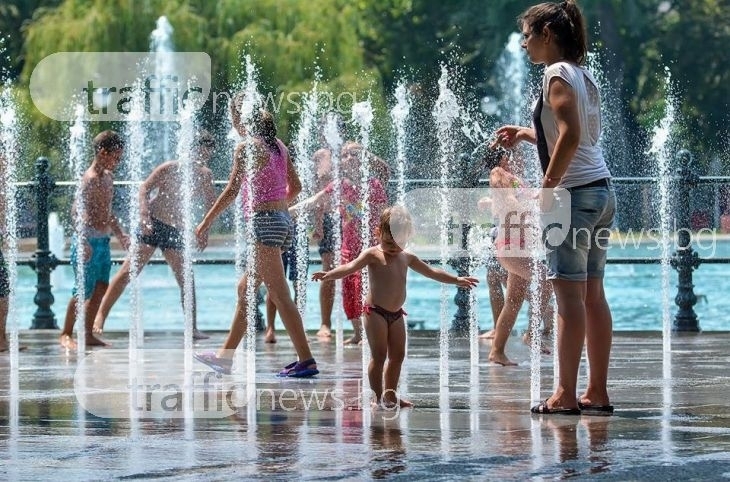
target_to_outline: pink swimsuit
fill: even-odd
[[[286,149],[283,143],[277,138],[278,152],[268,147],[269,151],[269,158],[268,162],[255,172],[250,180],[245,178],[241,188],[243,209],[246,213],[248,204],[248,194],[247,183],[251,183],[251,190],[253,195],[252,208],[255,210],[257,206],[266,202],[283,200],[287,198],[287,185],[288,187]]]

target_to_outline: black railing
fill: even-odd
[[[700,258],[692,247],[690,236],[690,201],[692,189],[701,184],[730,184],[730,177],[718,176],[699,177],[692,170],[692,155],[687,151],[680,151],[677,156],[681,166],[671,176],[671,192],[675,195],[676,225],[678,232],[678,248],[669,259],[671,266],[678,271],[678,289],[675,301],[679,309],[674,320],[674,330],[681,332],[700,332],[699,321],[694,309],[697,299],[693,289],[692,272],[702,264],[730,264],[730,258]],[[54,182],[49,172],[49,161],[45,158],[39,158],[36,163],[36,176],[32,182],[22,182],[17,185],[34,189],[36,202],[37,249],[31,259],[18,259],[16,264],[29,266],[37,272],[36,294],[33,301],[39,307],[33,316],[31,328],[57,328],[54,314],[51,309],[54,299],[50,282],[50,274],[56,266],[71,264],[68,259],[57,259],[49,250],[49,234],[48,221],[50,197],[56,187],[75,187],[75,182]],[[455,299],[457,308],[451,330],[457,334],[467,332],[470,315],[469,295],[465,289],[458,287]],[[608,258],[608,264],[659,264],[663,261],[658,258]],[[650,177],[627,178],[617,177],[612,180],[616,185],[635,185],[656,183],[659,179]],[[471,180],[453,179],[448,187],[488,187],[488,181],[484,179]],[[439,180],[425,179],[408,179],[406,185],[408,190],[424,187],[439,187]],[[461,277],[468,274],[469,259],[463,256],[453,258],[449,262]],[[194,265],[218,265],[235,264],[232,258],[204,258],[193,260]],[[465,245],[471,225],[461,224],[462,250],[466,249]],[[163,259],[150,259],[150,264],[165,264]],[[441,264],[441,259],[424,259],[431,264]],[[132,185],[132,181],[116,181],[116,185]],[[310,259],[309,264],[319,264],[322,260]],[[111,261],[120,265],[124,259],[116,258]],[[227,181],[216,181],[216,185],[225,185]],[[449,228],[460,228],[456,225]]]

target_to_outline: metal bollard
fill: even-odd
[[[670,261],[671,266],[678,271],[678,290],[675,301],[679,309],[674,319],[673,330],[677,332],[699,332],[700,330],[698,318],[694,310],[694,306],[697,302],[697,297],[693,290],[693,271],[699,267],[701,261],[692,247],[691,236],[690,193],[699,181],[699,176],[691,170],[693,161],[691,153],[686,150],[680,150],[677,155],[680,165],[672,179],[677,195],[675,208],[676,212],[678,246]]]
[[[59,262],[49,250],[49,226],[48,222],[49,210],[49,198],[55,186],[55,182],[49,172],[49,160],[44,157],[39,157],[36,162],[36,174],[33,186],[36,191],[37,213],[37,249],[32,258],[31,267],[37,274],[36,293],[33,300],[38,307],[33,316],[31,329],[57,329],[56,319],[51,307],[54,302],[54,297],[51,290],[50,275]]]
[[[470,297],[469,290],[458,286],[454,301],[457,307],[450,329],[451,333],[457,336],[467,336],[469,333],[469,326],[471,315]],[[453,258],[449,260],[449,264],[456,270],[457,276],[462,277],[469,276],[470,258],[468,251],[468,236],[471,229],[471,224],[461,224],[462,235],[461,246],[461,255]]]

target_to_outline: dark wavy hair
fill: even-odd
[[[117,151],[115,150],[123,149],[125,145],[124,139],[115,131],[111,130],[105,130],[94,137],[92,144],[93,144],[94,152],[97,154],[104,150],[108,152]]]
[[[521,29],[525,24],[529,25],[533,32],[539,33],[546,27],[554,33],[565,58],[580,65],[584,64],[587,57],[587,37],[583,15],[575,0],[567,0],[559,3],[547,2],[530,7],[518,17],[518,25]]]
[[[256,110],[253,115],[251,130],[253,135],[261,138],[269,148],[278,150],[279,148],[276,137],[277,131],[273,116],[269,111],[260,108]]]

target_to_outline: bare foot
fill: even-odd
[[[201,331],[194,327],[193,332],[193,339],[195,340],[199,340],[208,339],[211,337],[210,336]]]
[[[276,343],[277,341],[275,336],[275,332],[273,329],[267,328],[265,332],[264,338],[264,342],[267,343]]]
[[[100,320],[96,319],[98,320],[95,320],[92,329],[92,333],[101,335],[103,332],[103,328],[104,322]]]
[[[389,400],[384,400],[380,403],[375,401],[371,402],[371,406],[375,409],[394,410],[396,407],[401,408],[411,408],[414,406],[412,402],[408,400],[402,399],[397,400],[399,401]]]
[[[72,338],[72,336],[66,334],[62,334],[60,337],[59,341],[61,346],[67,350],[75,350],[77,349],[77,345],[76,341]]]
[[[86,335],[85,339],[86,343],[86,346],[98,346],[107,347],[111,346],[111,344],[104,341],[91,335]]]
[[[10,351],[10,347],[8,341],[3,341],[5,342],[0,342],[0,353],[7,353]],[[24,345],[19,345],[18,347],[18,351],[25,351],[29,348],[28,347]]]
[[[329,338],[332,336],[331,329],[327,326],[322,324],[319,330],[316,335],[317,337],[322,338]]]
[[[496,363],[503,366],[517,366],[517,363],[512,361],[504,354],[496,354],[490,353],[488,358],[490,362]]]
[[[550,340],[549,336],[543,335],[541,341],[540,348],[541,354],[548,355],[552,354]],[[522,337],[524,344],[531,348],[532,347],[531,340],[531,336],[529,331],[526,331]]]
[[[480,339],[494,339],[495,337],[495,330],[492,329],[485,332],[480,335],[479,336]]]
[[[357,345],[362,343],[362,340],[360,336],[353,336],[344,341],[345,346],[346,345]]]

